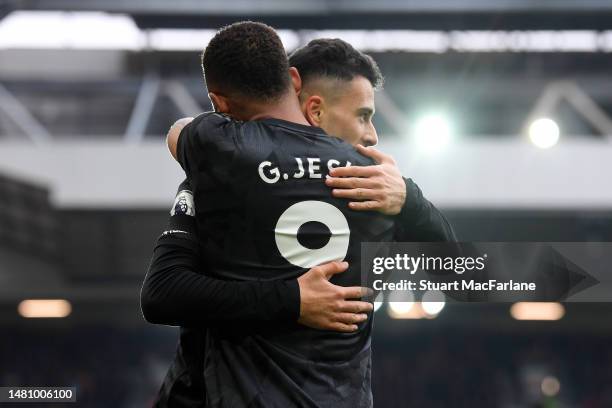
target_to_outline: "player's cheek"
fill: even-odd
[[[370,138],[368,137],[370,133],[370,129],[367,123],[368,122],[363,122],[360,124],[359,131],[359,136],[360,134],[359,140],[361,141],[362,145],[366,146],[370,143],[366,143],[368,142]]]
[[[346,127],[347,131],[350,135],[351,144],[354,145],[360,142],[362,138],[363,132],[362,127],[358,119],[352,119],[346,122]]]

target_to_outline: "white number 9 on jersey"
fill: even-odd
[[[350,230],[345,216],[339,209],[328,203],[321,201],[305,201],[294,204],[285,210],[278,220],[275,229],[275,241],[281,255],[289,262],[294,265],[305,268],[309,268],[333,261],[342,261],[346,256],[348,250],[350,235]],[[323,247],[315,249],[305,247],[298,240],[298,232],[301,226],[309,222],[316,222],[324,224],[331,233],[329,240]]]

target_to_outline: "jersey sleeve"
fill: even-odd
[[[406,200],[400,212],[396,217],[396,226],[395,240],[407,242],[455,242],[458,241],[451,225],[442,213],[428,200],[423,196],[422,192],[416,183],[411,179],[404,179],[406,184]]]
[[[149,268],[141,292],[141,307],[144,318],[150,323],[190,327],[231,327],[236,324],[253,325],[296,322],[299,317],[300,305],[299,286],[297,280],[257,281],[240,282],[215,279],[197,272],[197,242],[185,234],[165,234],[158,239]]]
[[[192,133],[193,125],[193,121],[184,126],[181,131],[177,143],[177,160],[178,162],[189,177],[189,175],[187,166],[188,162],[188,158],[186,155],[186,151],[189,151],[190,147],[186,146],[189,142],[190,137],[191,139],[190,133]]]
[[[195,209],[191,196],[191,188],[189,180],[185,180],[178,189],[175,201],[171,210],[167,228],[158,239],[153,254],[141,291],[141,307],[143,315],[148,322],[158,324],[199,327],[217,327],[226,325],[245,324],[259,325],[269,323],[295,322],[299,318],[300,306],[300,294],[297,280],[255,281],[244,282],[226,281],[208,277],[198,261],[198,239],[195,221]]]
[[[205,112],[195,118],[181,130],[177,143],[177,160],[185,172],[188,178],[196,177],[199,169],[206,165],[210,160],[215,158],[216,151],[222,146],[233,143],[234,135],[238,123],[227,116],[214,112]]]

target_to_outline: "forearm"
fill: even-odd
[[[158,239],[141,293],[141,304],[144,317],[149,322],[159,324],[187,326],[205,326],[228,325],[241,323],[258,324],[274,322],[279,323],[297,321],[300,307],[300,294],[297,280],[283,281],[258,281],[240,282],[219,280],[196,272],[197,242],[184,234],[166,234]]]
[[[406,201],[400,213],[396,216],[398,227],[396,231],[396,241],[413,242],[435,242],[439,241],[456,242],[457,239],[451,225],[441,212],[430,202],[424,197],[419,187],[410,179],[405,179],[406,185]]]
[[[157,240],[152,257],[141,291],[141,307],[145,319],[151,323],[186,326],[206,326],[250,322],[257,324],[268,322],[279,323],[298,320],[300,311],[300,292],[297,280],[285,281],[260,281],[242,282],[226,281],[210,277],[198,261],[199,245],[195,217],[195,210],[189,182],[185,180],[179,187],[166,230]]]
[[[172,156],[176,160],[178,160],[177,153],[178,140],[181,132],[183,128],[193,121],[194,117],[187,117],[178,120],[172,125],[167,134],[166,139],[167,146]]]

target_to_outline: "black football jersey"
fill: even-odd
[[[323,180],[331,167],[372,164],[371,160],[359,154],[351,145],[316,128],[275,119],[240,122],[210,111],[199,116],[182,130],[176,155],[192,184],[202,259],[212,277],[239,281],[252,280],[290,279],[299,276],[312,267],[334,260],[346,260],[349,264],[348,270],[332,278],[333,283],[344,286],[361,286],[360,243],[393,240],[394,219],[375,212],[360,212],[349,210],[347,200],[334,198]],[[372,403],[370,380],[370,340],[372,321],[371,317],[353,334],[311,329],[296,323],[244,331],[239,327],[207,330],[205,338],[204,377],[207,407],[369,407]]]

